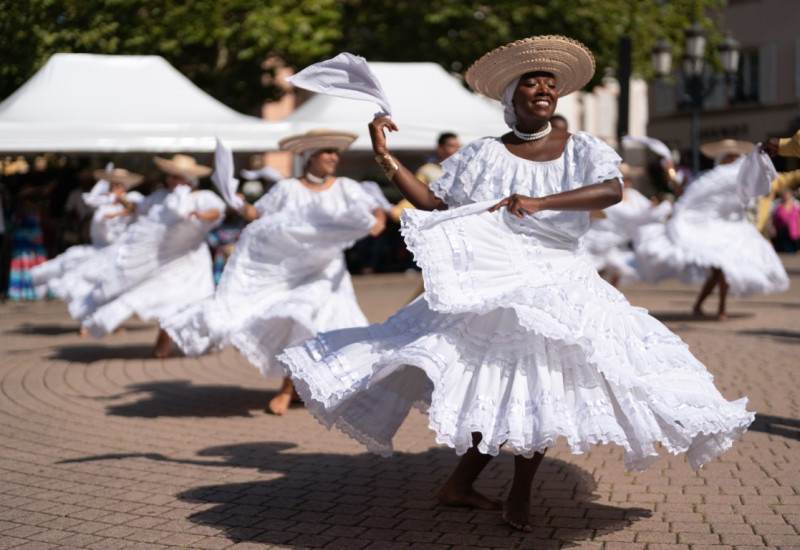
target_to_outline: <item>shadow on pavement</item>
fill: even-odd
[[[113,347],[100,344],[85,344],[87,345],[67,346],[59,348],[51,355],[47,357],[47,359],[89,364],[98,361],[113,359],[151,359],[156,360],[153,356],[153,344],[137,344],[118,346]]]
[[[663,323],[685,322],[706,323],[720,323],[717,319],[716,315],[708,314],[704,316],[697,316],[689,312],[665,312],[649,311],[649,314]],[[728,321],[755,317],[755,313],[747,313],[735,312],[733,313],[727,313]]]
[[[167,417],[231,417],[235,416],[250,417],[252,410],[265,410],[269,399],[274,396],[274,392],[254,390],[235,386],[207,385],[195,386],[189,381],[177,380],[150,382],[130,385],[125,393],[101,397],[102,400],[113,400],[126,398],[138,394],[149,394],[134,402],[107,406],[107,414],[115,416],[148,418]]]
[[[374,547],[422,544],[453,546],[560,548],[576,546],[593,537],[627,528],[640,519],[651,516],[651,510],[637,507],[624,508],[598,503],[597,486],[590,472],[564,461],[545,457],[534,482],[531,501],[534,532],[526,535],[512,530],[502,521],[501,512],[449,507],[438,504],[435,493],[455,465],[457,458],[449,448],[434,448],[422,453],[396,453],[389,459],[369,454],[297,453],[293,444],[265,442],[228,445],[205,449],[198,455],[218,458],[214,460],[173,459],[159,454],[104,455],[64,461],[60,463],[136,458],[199,466],[251,468],[280,475],[274,479],[196,487],[176,495],[181,501],[208,505],[187,518],[194,523],[220,529],[230,541],[275,544],[283,547],[322,548],[364,547],[372,541]],[[492,498],[502,499],[508,488],[513,471],[513,460],[509,454],[501,453],[484,471],[475,488]]]
[[[774,339],[783,342],[800,344],[800,332],[794,331],[775,329],[763,329],[759,330],[744,330],[739,333],[743,334],[759,336],[770,336]]]
[[[56,324],[24,323],[4,333],[9,334],[36,335],[47,336],[56,336],[68,334],[74,334],[78,337],[80,325],[77,322],[73,324]],[[124,326],[126,332],[145,330],[151,330],[151,328],[146,326]]]
[[[800,441],[800,420],[796,419],[760,414],[757,413],[755,420],[748,429],[752,431],[762,432]]]

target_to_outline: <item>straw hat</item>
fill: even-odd
[[[170,159],[155,156],[153,160],[157,167],[167,174],[182,176],[186,176],[194,178],[200,178],[209,176],[213,171],[211,167],[204,166],[197,163],[196,159],[190,156],[181,154],[176,154]]]
[[[753,148],[755,144],[751,142],[728,139],[704,144],[699,147],[702,153],[709,158],[716,159],[721,155],[732,154],[747,155]]]
[[[342,151],[347,149],[358,136],[353,133],[342,131],[338,131],[327,129],[315,129],[302,134],[287,137],[278,142],[280,149],[288,151],[297,154],[301,154],[307,151],[326,149],[333,149],[337,151]]]
[[[531,37],[513,42],[490,51],[479,59],[467,70],[465,78],[470,87],[477,92],[494,99],[501,100],[505,89],[513,79],[530,72],[546,72],[554,75],[559,96],[564,96],[580,89],[592,78],[595,70],[595,61],[592,53],[584,44],[564,36],[552,35],[544,35]]]
[[[139,184],[144,180],[144,176],[136,173],[134,173],[122,168],[115,168],[111,170],[101,169],[94,170],[93,174],[94,180],[105,180],[112,184],[122,184],[127,190]]]

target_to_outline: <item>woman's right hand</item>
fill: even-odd
[[[373,149],[376,155],[389,154],[386,145],[386,138],[384,132],[384,128],[386,128],[390,131],[397,131],[399,130],[396,124],[390,119],[386,117],[377,117],[368,126]]]

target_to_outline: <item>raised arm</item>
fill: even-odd
[[[377,161],[381,166],[387,176],[409,202],[419,209],[424,210],[443,210],[447,208],[446,204],[433,193],[426,184],[419,180],[412,172],[407,169],[388,151],[384,129],[391,131],[398,131],[396,124],[391,120],[385,117],[380,117],[373,120],[369,125],[369,131]]]
[[[490,211],[495,211],[505,206],[513,214],[521,218],[525,215],[530,215],[543,210],[572,211],[586,211],[601,210],[622,201],[622,190],[619,180],[615,178],[599,183],[560,193],[536,198],[515,194],[504,199],[491,208]]]

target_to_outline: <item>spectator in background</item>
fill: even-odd
[[[437,180],[444,172],[440,164],[458,150],[461,146],[459,141],[457,135],[451,132],[443,132],[438,137],[435,155],[418,169],[415,175],[417,179],[428,185]],[[399,222],[401,212],[405,209],[413,206],[409,201],[403,199],[395,205],[391,212],[391,219],[396,222]]]
[[[555,114],[550,118],[550,122],[553,128],[568,131],[568,122],[565,117],[559,114]]]
[[[772,242],[777,252],[782,252],[795,253],[798,249],[798,242],[800,239],[800,208],[790,189],[784,189],[779,192],[779,202],[776,204],[772,214],[772,222],[770,232]]]

